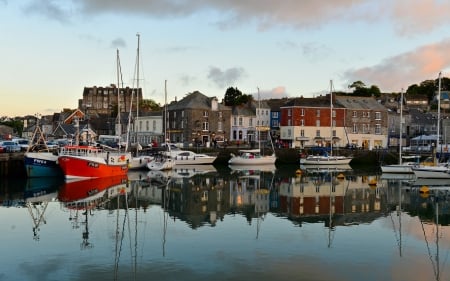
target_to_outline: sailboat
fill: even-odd
[[[402,150],[402,146],[403,124],[403,88],[401,92],[400,103],[400,111],[399,144],[399,162],[398,164],[386,165],[382,165],[381,167],[382,173],[395,173],[399,174],[408,173],[413,173],[412,167],[416,165],[417,165],[417,160],[420,158],[417,156],[411,156],[407,158],[412,159],[414,159],[414,161],[403,162]]]
[[[129,170],[138,169],[146,169],[147,165],[153,158],[152,156],[148,155],[139,155],[140,151],[142,147],[139,143],[139,139],[136,139],[136,155],[132,157],[129,162]],[[140,33],[137,34],[138,40],[137,52],[136,67],[136,75],[137,79],[136,84],[136,105],[137,103],[136,110],[136,121],[134,127],[134,129],[139,118],[139,84],[140,76],[139,78],[140,68]],[[128,120],[127,145],[128,150],[129,141],[131,124],[130,124],[132,116],[132,107],[133,101],[130,104],[129,116]]]
[[[165,149],[167,149],[169,153],[163,153],[157,154],[154,158],[154,159],[147,163],[147,165],[148,169],[152,170],[156,170],[160,171],[164,170],[168,170],[172,169],[175,164],[174,158],[173,160],[171,156],[170,157],[171,148],[167,141],[167,128],[168,124],[167,119],[167,80],[165,80],[165,102],[164,117],[163,119],[165,123],[164,130],[164,138],[167,144]]]
[[[66,179],[82,179],[126,175],[128,171],[128,167],[131,154],[121,150],[120,145],[118,151],[106,151],[100,147],[88,145],[79,145],[78,140],[78,130],[79,126],[77,122],[77,134],[76,145],[72,146],[67,146],[61,149],[58,159],[58,162]],[[117,50],[117,71],[118,85],[117,89],[118,99],[118,130],[117,135],[120,136],[120,95],[119,78],[120,70],[119,50]]]
[[[436,164],[437,160],[435,157],[433,166],[427,166],[423,165],[415,166],[412,169],[417,178],[433,178],[446,179],[450,179],[450,168],[447,163],[443,165]],[[439,72],[438,85],[438,103],[437,126],[437,132],[436,147],[440,147],[440,111],[441,103],[440,105],[441,95],[441,72]]]
[[[330,149],[330,154],[326,153],[326,152],[322,155],[309,155],[305,157],[300,158],[300,164],[305,165],[311,164],[318,165],[345,165],[349,164],[353,157],[347,156],[337,156],[333,155],[333,97],[333,84],[330,80]]]
[[[254,165],[271,164],[275,164],[277,158],[275,152],[275,151],[269,129],[261,125],[257,125],[258,139],[258,148],[256,149],[239,150],[239,155],[231,154],[231,158],[229,159],[228,164],[233,165]],[[273,153],[270,155],[261,155],[261,131],[268,131],[268,137],[270,141],[272,148]],[[259,93],[259,87],[258,90],[258,109],[261,107]],[[260,109],[257,115],[258,121],[260,118]]]

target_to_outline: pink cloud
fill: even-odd
[[[440,71],[443,71],[443,76],[450,76],[450,73],[445,73],[445,69],[450,67],[450,39],[446,39],[438,43],[426,45],[409,52],[396,56],[388,58],[377,65],[348,71],[345,75],[346,83],[350,84],[355,81],[361,80],[368,85],[377,85],[382,91],[389,92],[399,92],[403,87],[404,89],[413,84],[417,84],[425,80],[437,78]]]

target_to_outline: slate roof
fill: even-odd
[[[194,92],[190,94],[189,94],[179,101],[175,102],[172,102],[172,103],[168,105],[168,110],[172,110],[193,109],[210,109],[211,107],[211,99],[214,99],[209,97],[208,97],[201,93],[197,91]]]
[[[305,97],[294,98],[285,103],[282,107],[291,107],[295,106],[304,107],[318,107],[316,108],[323,107],[330,107],[330,98],[329,94],[325,96],[321,96],[313,98],[303,98]],[[338,108],[342,108],[343,106],[335,101],[335,98],[333,100],[333,107]],[[333,97],[336,97],[335,94]]]
[[[365,97],[343,96],[337,96],[336,99],[336,103],[341,105],[343,107],[349,109],[361,109],[376,110],[385,111],[388,109],[387,108],[377,101],[375,98],[371,97]]]

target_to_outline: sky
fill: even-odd
[[[0,89],[1,95],[0,116],[48,115],[66,108],[76,108],[85,87],[117,85],[117,49],[119,54],[123,82],[125,86],[136,86],[138,80],[145,98],[164,104],[164,80],[167,80],[167,101],[180,100],[188,93],[199,91],[207,96],[223,98],[228,87],[236,87],[243,93],[258,97],[258,89],[261,98],[312,97],[329,92],[331,80],[334,90],[349,91],[348,85],[361,80],[366,86],[377,85],[382,92],[399,92],[413,84],[438,77],[440,71],[444,77],[450,77],[450,0],[333,0],[326,1],[304,0],[96,0],[0,0]],[[136,73],[138,34],[140,39],[139,78]]]

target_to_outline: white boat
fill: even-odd
[[[413,174],[412,167],[418,164],[418,160],[420,159],[420,156],[402,156],[402,150],[403,120],[403,88],[401,92],[400,103],[400,113],[399,136],[399,164],[383,165],[381,167],[382,173],[394,173],[398,174],[403,173],[408,173]],[[403,162],[403,159],[407,159],[410,161]],[[415,159],[412,162],[411,159]]]
[[[205,154],[200,154],[187,150],[183,150],[177,149],[175,150],[171,149],[171,151],[165,153],[168,155],[175,161],[175,165],[188,165],[207,164],[211,164],[216,160],[217,156],[213,156]]]
[[[258,149],[240,150],[238,155],[232,154],[230,160],[229,158],[228,164],[233,165],[254,165],[271,164],[275,164],[277,158],[275,152],[275,151],[270,133],[269,128],[262,126],[256,126],[256,130],[258,134]],[[261,131],[268,131],[268,137],[270,141],[272,149],[272,155],[262,155],[261,150]],[[260,112],[258,109],[258,114],[257,118],[259,119]],[[259,99],[259,87],[258,89],[258,101]],[[257,107],[260,108],[260,103]],[[258,124],[260,123],[258,120]]]
[[[326,152],[322,155],[308,155],[308,156],[304,158],[300,158],[300,164],[303,165],[348,165],[351,161],[354,158],[347,156],[338,156],[330,155]]]
[[[394,174],[407,173],[411,174],[415,172],[413,172],[412,167],[416,166],[420,165],[419,164],[418,160],[420,159],[420,155],[416,155],[412,156],[403,156],[403,159],[416,159],[413,161],[404,161],[406,162],[401,161],[397,164],[386,165],[382,165],[381,168],[382,173],[396,173]],[[402,157],[401,154],[400,157]]]
[[[324,151],[322,155],[309,155],[305,157],[300,157],[300,164],[303,165],[348,165],[354,157],[348,156],[339,156],[333,155],[333,115],[333,84],[331,80],[330,82],[330,139],[330,154]]]
[[[171,152],[171,147],[172,146],[168,145],[166,147],[168,152],[164,153],[160,153],[156,155],[155,155],[154,159],[147,163],[147,168],[151,170],[161,171],[165,170],[169,170],[172,169],[175,164],[175,163],[174,159],[170,156]],[[164,119],[166,124],[164,132],[164,138],[167,143],[167,123],[168,125],[167,118],[167,80],[165,80],[165,102]]]
[[[417,179],[418,178],[439,179],[450,179],[450,168],[447,166],[418,166],[416,167],[412,167],[412,169]]]
[[[158,171],[169,170],[173,168],[175,164],[175,161],[169,156],[162,154],[157,154],[151,161],[147,163],[147,168],[150,170],[154,170]]]
[[[228,164],[233,165],[254,165],[271,164],[275,164],[276,160],[277,159],[275,154],[269,155],[261,155],[260,150],[261,149],[252,149],[248,150],[239,150],[239,155],[230,154],[232,156],[228,162]]]
[[[145,155],[138,155],[140,156],[135,156],[130,158],[129,165],[129,170],[147,169],[147,164],[152,161],[154,157],[153,156]]]
[[[450,166],[448,162],[444,164],[437,164],[438,159],[434,158],[433,160],[434,164],[430,166],[422,165],[412,168],[416,178],[424,178],[445,179],[450,179],[450,170],[449,166]],[[437,128],[437,142],[439,145],[440,141],[440,111],[441,89],[441,72],[439,73],[438,96],[438,105]]]

